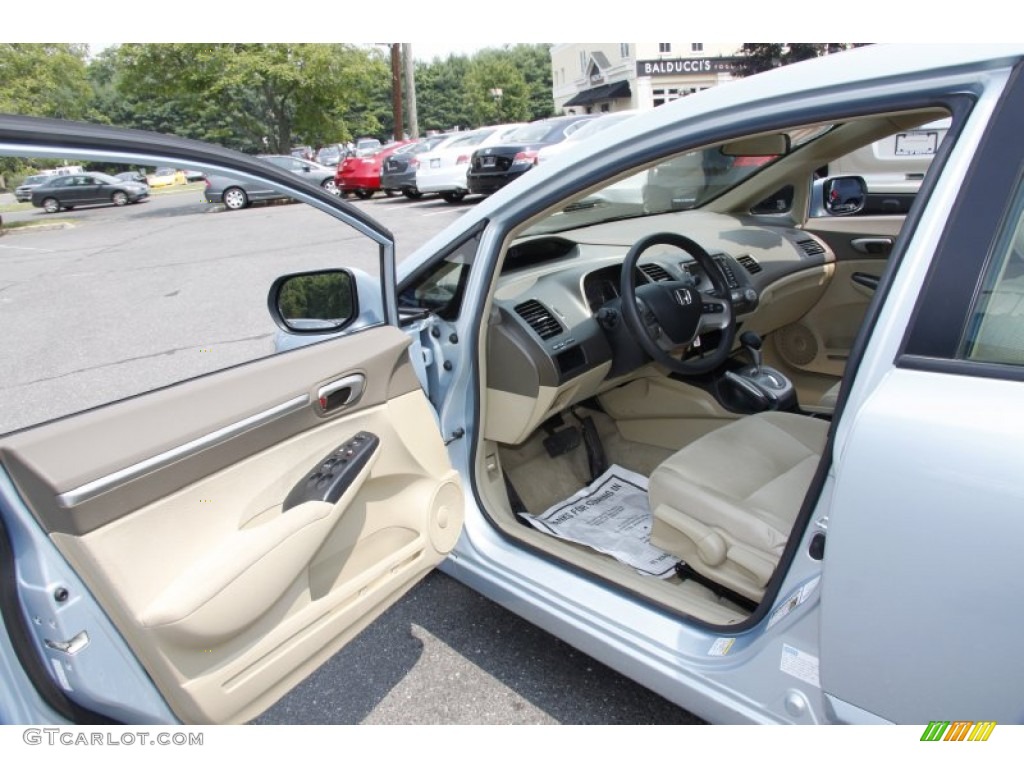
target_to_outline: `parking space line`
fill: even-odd
[[[0,249],[19,250],[30,251],[45,252],[49,253],[56,252],[52,249],[45,249],[39,248],[23,247],[4,245],[0,245]]]

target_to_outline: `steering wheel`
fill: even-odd
[[[736,331],[736,325],[729,287],[721,270],[709,253],[694,241],[680,234],[667,232],[649,235],[636,242],[629,251],[622,266],[620,285],[621,311],[626,326],[630,333],[654,361],[677,373],[691,375],[708,373],[724,363],[731,351]],[[643,253],[654,245],[671,245],[682,249],[691,255],[704,270],[715,292],[697,290],[684,281],[663,281],[636,286],[636,264]],[[700,357],[684,361],[674,356],[692,344],[698,336],[711,331],[720,331],[719,343]]]

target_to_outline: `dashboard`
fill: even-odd
[[[651,232],[651,218],[616,222],[518,241],[509,250],[499,278],[488,333],[488,396],[499,412],[489,413],[487,435],[500,442],[519,443],[549,415],[614,385],[650,361],[613,311],[620,299],[621,267],[632,243]],[[749,217],[690,211],[658,218],[658,231],[668,231],[667,222],[703,247],[712,256],[728,286],[738,324],[764,334],[804,314],[819,297],[835,256],[825,243],[806,231],[787,226],[770,226]],[[692,255],[675,246],[657,245],[641,256],[636,268],[636,284],[676,280],[711,296],[711,280]],[[686,354],[701,354],[698,344]]]

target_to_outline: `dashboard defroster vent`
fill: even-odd
[[[542,339],[546,340],[561,333],[563,329],[561,325],[551,312],[538,301],[532,299],[515,306],[516,313],[520,315]]]
[[[825,250],[823,246],[815,240],[809,239],[796,241],[796,245],[798,246],[804,251],[805,255],[811,257],[824,254]]]
[[[745,254],[737,257],[736,259],[746,270],[749,274],[756,274],[762,271],[761,266],[751,255]]]
[[[659,264],[645,264],[638,267],[648,278],[655,282],[664,281],[670,281],[671,277],[667,271]]]

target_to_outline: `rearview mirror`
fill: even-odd
[[[790,147],[790,137],[786,134],[771,134],[762,136],[751,137],[725,143],[721,148],[721,153],[726,156],[735,157],[749,157],[778,156],[788,154]]]

